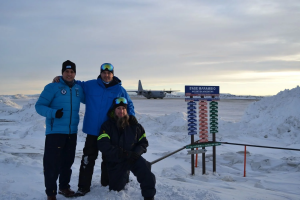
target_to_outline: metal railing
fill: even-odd
[[[235,143],[225,142],[221,142],[219,143],[226,144],[234,145],[247,146],[255,147],[266,148],[278,149],[287,150],[300,151],[300,149],[289,148],[277,147],[267,146],[257,145],[243,144]]]
[[[245,147],[244,154],[244,177],[246,177],[246,148],[247,146],[252,147],[267,148],[276,149],[285,150],[300,151],[300,149],[290,148],[277,147],[269,146],[258,145],[244,144],[236,143],[224,142],[220,142],[221,144],[236,145],[243,146]],[[181,148],[174,151],[162,157],[151,162],[151,166],[152,165],[172,155],[186,148],[188,145],[186,145],[182,147]],[[194,142],[196,143],[199,141]],[[192,144],[188,144],[190,145]],[[192,173],[193,175],[193,172]]]
[[[149,163],[152,165],[170,156],[186,148],[187,145],[186,145],[182,147],[181,148],[170,153],[162,157],[151,162]],[[196,141],[197,142],[200,140]]]

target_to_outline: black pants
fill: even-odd
[[[72,172],[71,167],[74,162],[76,149],[77,138],[77,134],[47,134],[46,137],[44,152],[43,164],[44,170],[44,176],[46,191],[47,196],[57,195],[57,186],[56,182],[59,175],[59,189],[66,189],[70,188],[69,182],[70,182]]]
[[[83,149],[83,153],[79,174],[78,188],[89,189],[90,189],[93,174],[95,162],[98,156],[98,151],[97,140],[98,136],[88,135],[87,135],[84,148]],[[102,155],[101,170],[101,185],[106,186],[109,184],[109,178],[105,159]],[[127,177],[126,179],[128,183],[129,181],[129,171],[127,171]]]
[[[133,165],[129,165],[127,162],[115,163],[107,163],[107,167],[109,176],[109,189],[112,190],[120,191],[120,190],[124,189],[128,179],[128,170],[130,170],[137,178],[137,180],[140,184],[142,195],[143,197],[148,198],[154,197],[156,193],[155,185],[156,181],[155,176],[151,171],[151,164],[142,157],[140,157]]]
[[[79,174],[79,178],[78,187],[81,188],[86,189],[90,189],[95,162],[98,156],[97,137],[92,135],[87,135],[83,152]],[[108,185],[108,177],[105,165],[105,161],[103,160],[101,164],[101,171],[102,169],[101,178],[101,184],[105,186]]]

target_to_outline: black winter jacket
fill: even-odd
[[[146,153],[148,145],[148,141],[146,137],[145,131],[141,124],[131,125],[127,126],[125,129],[121,130],[117,127],[117,123],[115,119],[110,119],[103,123],[101,127],[99,136],[97,140],[98,149],[102,152],[105,160],[109,162],[122,162],[126,160],[125,158],[120,158],[119,153],[120,147],[125,150],[135,152],[140,155]]]

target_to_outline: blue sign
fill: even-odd
[[[214,98],[185,98],[185,101],[188,102],[201,101],[205,101],[203,100],[208,101],[218,101],[221,99],[218,97]],[[188,96],[192,96],[190,95],[185,95]]]
[[[219,86],[185,86],[185,95],[188,96],[218,96],[219,94]]]
[[[197,122],[197,120],[195,118],[192,118],[188,119],[188,122],[195,123],[193,122]]]
[[[191,105],[196,105],[196,102],[189,102],[186,104]]]
[[[191,110],[186,113],[191,114],[193,114],[197,112],[193,110],[192,110]]]
[[[198,133],[195,131],[190,131],[189,130],[188,135],[196,135]]]

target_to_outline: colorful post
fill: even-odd
[[[202,173],[205,174],[205,154],[206,150],[205,147],[212,146],[213,148],[213,171],[216,172],[216,146],[222,144],[217,142],[216,143],[215,135],[218,131],[218,111],[219,91],[219,86],[185,86],[185,96],[189,96],[191,98],[185,98],[185,101],[189,103],[187,103],[188,112],[187,110],[188,118],[188,134],[191,135],[191,145],[186,146],[187,149],[193,149],[187,153],[196,154],[196,163],[198,159],[198,153],[202,153]],[[194,143],[194,135],[199,134],[199,139],[195,145]],[[192,174],[194,174],[194,156],[191,157],[192,161]],[[195,151],[194,149],[199,147],[203,148]],[[196,101],[200,101],[197,106]],[[198,125],[194,123],[198,121]]]

